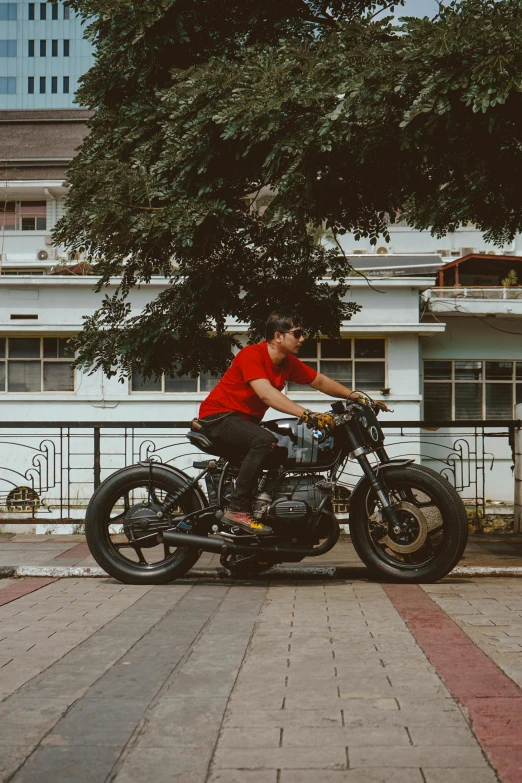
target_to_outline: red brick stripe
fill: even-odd
[[[22,579],[18,582],[0,590],[0,606],[4,605],[39,589],[58,580],[55,578],[29,578],[27,579]]]
[[[382,587],[456,700],[467,710],[473,730],[488,758],[504,783],[522,783],[522,734],[521,727],[522,705],[522,692],[515,683],[502,672],[439,607],[421,588],[415,585],[392,585],[386,584]]]
[[[53,559],[66,558],[77,558],[78,560],[83,559],[87,557],[91,554],[89,549],[87,543],[83,542],[78,544],[74,546],[62,553],[58,555]]]

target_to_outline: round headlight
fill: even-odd
[[[378,442],[379,438],[379,434],[377,429],[375,426],[371,426],[368,431],[372,439],[376,442]]]

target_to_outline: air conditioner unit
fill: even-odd
[[[442,248],[444,249],[439,249],[435,251],[439,256],[444,257],[450,257],[451,255],[451,249],[449,248]]]
[[[366,255],[368,251],[365,249],[357,249],[353,250],[353,255]]]
[[[50,235],[46,235],[48,236],[45,236],[45,243],[47,246],[51,246],[52,244],[52,238]]]
[[[388,254],[388,248],[384,246],[380,246],[379,248],[378,246],[376,253],[379,254]]]
[[[472,254],[476,251],[473,247],[461,247],[459,250],[461,256],[464,256]]]
[[[55,260],[56,252],[55,248],[48,247],[50,248],[43,248],[38,250],[36,256],[38,261],[42,261]]]

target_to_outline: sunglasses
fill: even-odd
[[[304,329],[300,328],[296,328],[298,329],[289,330],[284,333],[289,333],[293,335],[295,339],[299,339],[304,336],[305,338],[307,333],[306,333]]]

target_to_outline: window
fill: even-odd
[[[376,338],[342,338],[340,339],[323,339],[318,342],[309,340],[304,343],[299,353],[299,358],[312,368],[351,388],[363,391],[381,390],[386,386],[385,377],[385,340]],[[287,386],[290,392],[301,388],[299,384],[291,383]]]
[[[16,202],[12,201],[10,202],[0,202],[0,229],[29,231],[27,230],[46,230],[46,201],[32,201]],[[34,77],[29,77],[33,82],[33,91],[34,89]]]
[[[30,20],[35,20],[35,3],[29,3],[28,18]]]
[[[512,419],[514,414],[514,404],[522,401],[522,361],[444,360],[424,360],[424,419],[429,420],[443,419],[458,421],[473,419]]]
[[[55,95],[58,91],[58,77],[54,76],[53,76],[51,80],[51,92]]]
[[[17,57],[17,40],[0,40],[0,57]]]
[[[46,337],[0,338],[0,392],[17,393],[62,392],[74,392],[74,373],[71,363],[71,354],[67,352],[67,338]]]
[[[203,373],[196,378],[191,377],[190,375],[176,376],[164,376],[160,379],[150,379],[145,381],[139,371],[132,374],[131,383],[131,391],[145,393],[149,392],[160,393],[184,393],[209,392],[215,387],[219,380],[219,378],[214,377],[207,373]]]
[[[63,79],[63,92],[64,94],[68,94],[69,92],[69,87],[70,81],[68,76],[64,76]]]
[[[40,3],[40,20],[46,20],[47,16],[47,14],[46,3]]]
[[[17,19],[17,3],[0,3],[0,21],[13,21]]]
[[[52,49],[51,53],[52,57],[57,57],[58,55],[58,40],[54,39],[52,41],[52,45],[51,49]]]
[[[16,77],[0,77],[0,94],[16,94]]]
[[[35,41],[33,40],[29,40],[28,43],[28,56],[30,57],[34,57],[35,55]]]
[[[69,20],[70,18],[70,9],[69,5],[65,4],[64,5],[64,14],[63,16],[64,20]]]
[[[40,40],[40,57],[45,57],[46,55],[46,40]]]
[[[40,83],[39,81],[40,86],[39,90],[40,94],[45,94],[46,92],[46,77],[40,77]]]
[[[52,5],[52,20],[58,20],[58,6],[57,2],[54,2]]]
[[[28,77],[28,94],[34,94],[34,77]]]
[[[70,51],[70,43],[69,39],[64,39],[63,44],[63,56],[65,57],[69,57]]]

